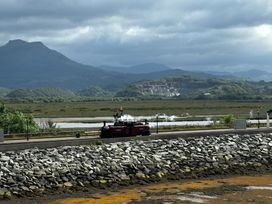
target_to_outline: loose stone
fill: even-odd
[[[209,136],[194,138],[182,138],[167,140],[134,141],[97,145],[67,146],[55,148],[41,149],[36,148],[19,151],[0,152],[0,198],[11,198],[12,194],[16,196],[20,196],[31,193],[41,193],[50,189],[78,187],[85,188],[89,185],[104,187],[113,184],[129,184],[135,182],[139,182],[156,181],[163,178],[181,178],[219,174],[225,174],[226,172],[237,173],[245,173],[250,170],[259,171],[263,171],[265,168],[272,169],[272,134],[255,134],[249,135],[227,134],[219,136]]]

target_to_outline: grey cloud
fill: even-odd
[[[157,62],[179,67],[196,69],[197,68],[224,68],[230,66],[237,68],[246,67],[267,67],[272,62],[268,56],[271,55],[272,39],[269,35],[272,30],[272,4],[271,0],[199,0],[195,1],[189,0],[129,0],[116,0],[112,1],[106,0],[12,0],[8,1],[0,0],[0,43],[4,43],[8,40],[14,38],[22,38],[29,41],[40,40],[53,49],[59,50],[73,59],[87,64],[102,65],[100,64],[127,65],[149,62]]]

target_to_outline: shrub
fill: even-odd
[[[223,119],[223,123],[228,126],[231,126],[232,123],[235,118],[232,114],[228,114],[230,115],[226,115]]]

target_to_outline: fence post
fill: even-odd
[[[269,119],[270,121],[269,117],[269,113],[267,113],[267,128],[271,127],[270,126],[270,122]]]
[[[0,143],[3,142],[4,142],[4,133],[3,129],[0,129]]]
[[[156,132],[158,135],[159,123],[158,125],[159,121],[159,118],[157,114],[156,119]]]

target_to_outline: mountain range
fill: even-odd
[[[268,81],[266,82],[272,81],[272,73],[267,71],[254,69],[249,69],[251,70],[233,72],[223,72],[209,71],[205,71],[205,73],[214,75],[218,76],[227,77],[231,79],[231,78],[235,79],[233,78],[239,79],[253,81]]]
[[[142,64],[131,66],[123,67],[125,66],[109,66],[105,65],[101,66],[98,67],[104,70],[111,71],[113,71],[123,73],[132,73],[136,74],[145,73],[159,72],[173,69],[165,65],[153,63],[145,63],[147,64]]]
[[[266,71],[252,70],[232,73],[226,72],[217,72],[201,71],[195,72],[178,69],[174,69],[165,65],[153,63],[141,64],[127,67],[121,66],[109,66],[105,65],[97,67],[89,65],[85,65],[74,61],[55,50],[50,49],[41,42],[28,42],[21,40],[11,40],[0,48],[0,88],[0,97],[6,94],[11,90],[18,89],[33,90],[47,87],[51,87],[71,90],[80,94],[78,95],[97,95],[98,93],[104,95],[108,93],[123,91],[132,84],[155,80],[157,81],[163,78],[183,77],[187,77],[205,81],[210,79],[227,80],[225,79],[236,81],[240,79],[258,81],[260,80],[271,81],[272,74]],[[27,94],[27,91],[18,90],[14,95]],[[46,89],[43,93],[52,92],[59,92],[59,90]],[[37,94],[37,91],[32,91],[31,94]],[[63,95],[69,95],[70,93],[63,92]]]
[[[128,67],[115,67],[107,66],[95,67],[90,65],[86,65],[73,61],[57,51],[50,49],[40,42],[28,42],[21,40],[12,40],[0,47],[0,87],[19,88],[29,88],[56,87],[74,90],[85,88],[92,85],[101,87],[108,90],[115,91],[133,82],[141,80],[146,80],[159,79],[163,77],[182,75],[189,75],[205,77],[216,77],[209,73],[201,73],[186,71],[178,69],[172,69],[167,66],[159,64],[144,64]]]

